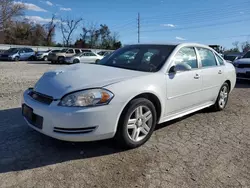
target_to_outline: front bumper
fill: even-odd
[[[237,78],[238,79],[246,80],[250,80],[250,68],[236,68]]]
[[[25,104],[33,109],[33,113],[43,118],[42,127],[41,129],[33,125],[28,119],[24,117],[30,127],[44,134],[49,136],[60,140],[71,141],[91,141],[112,138],[115,134],[119,116],[123,105],[118,104],[118,105],[111,104],[103,106],[89,108],[69,107],[64,107],[58,106],[59,101],[53,101],[50,105],[44,104],[35,100],[28,95],[29,90],[26,90],[23,95],[22,105]]]

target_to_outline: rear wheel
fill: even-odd
[[[225,82],[222,86],[220,90],[216,101],[213,107],[213,108],[215,111],[219,111],[223,110],[226,106],[228,101],[229,93],[229,85]]]
[[[151,101],[148,100],[144,98],[139,98],[131,101],[129,105],[126,107],[121,116],[119,122],[116,135],[115,138],[122,147],[129,148],[135,148],[140,146],[146,142],[151,136],[153,132],[156,125],[156,111],[154,106]]]

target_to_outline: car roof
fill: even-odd
[[[170,46],[178,46],[180,47],[189,46],[202,47],[212,49],[212,48],[207,45],[205,45],[197,43],[144,43],[140,44],[136,44],[128,45],[129,46],[144,45],[154,45],[165,46],[163,45]]]

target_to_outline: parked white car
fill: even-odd
[[[233,63],[236,68],[237,76],[238,79],[249,80],[250,80],[250,51],[249,51],[239,59],[236,59]]]
[[[70,64],[75,63],[95,63],[102,59],[104,57],[93,52],[82,52],[84,53],[80,53],[75,55],[71,57],[67,57],[65,58],[65,62]]]
[[[165,122],[211,106],[216,110],[222,110],[226,107],[230,93],[234,88],[236,81],[236,75],[234,66],[224,60],[212,49],[204,45],[189,43],[175,45],[130,45],[119,49],[111,55],[105,57],[96,64],[78,64],[45,73],[39,80],[32,89],[26,90],[23,95],[22,112],[25,119],[32,128],[44,134],[61,140],[72,141],[89,141],[113,138],[117,139],[117,143],[129,148],[135,148],[146,142],[154,131],[156,124]],[[133,58],[127,56],[131,53]]]

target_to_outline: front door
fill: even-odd
[[[166,112],[165,116],[167,116],[181,112],[201,104],[202,100],[201,99],[202,79],[201,75],[201,71],[199,68],[197,57],[194,47],[182,47],[177,53],[174,57],[173,61],[171,62],[172,66],[181,63],[188,64],[191,68],[191,70],[181,71],[174,73],[169,73],[166,75],[167,83],[167,93],[166,108]]]

